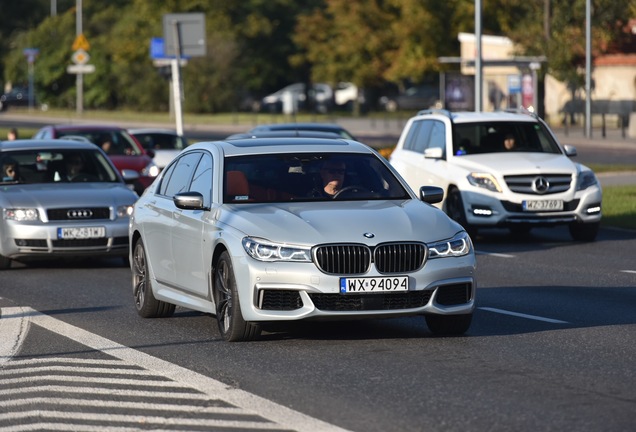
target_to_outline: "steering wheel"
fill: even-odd
[[[354,192],[357,194],[361,192],[365,192],[370,193],[369,189],[365,187],[357,185],[352,185],[343,188],[336,193],[333,197],[333,199],[338,199],[342,194],[346,195],[347,193],[352,194],[350,193]]]
[[[94,182],[99,181],[99,179],[96,175],[84,173],[79,173],[71,178],[69,182]]]

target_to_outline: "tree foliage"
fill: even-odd
[[[90,61],[96,68],[94,73],[84,75],[84,105],[89,108],[166,111],[169,106],[169,86],[149,57],[150,38],[163,36],[163,14],[201,11],[206,17],[206,57],[191,58],[182,70],[185,97],[184,108],[190,112],[216,112],[237,109],[247,96],[260,97],[289,83],[301,81],[352,82],[363,88],[380,86],[386,83],[419,82],[446,66],[438,62],[438,56],[459,56],[458,32],[474,32],[474,0],[278,0],[246,0],[229,2],[222,0],[83,0],[83,32],[90,44]],[[57,0],[57,16],[50,16],[50,0],[3,1],[3,25],[0,29],[0,81],[24,86],[28,79],[28,66],[23,53],[24,48],[39,48],[34,70],[38,98],[52,106],[73,107],[76,99],[76,77],[68,73],[76,31],[76,0]],[[560,1],[552,0],[483,0],[483,33],[509,36],[520,48],[519,55],[545,55],[549,61],[544,70],[565,81],[580,84],[585,57],[585,0]],[[628,19],[636,17],[635,0],[593,0],[593,55],[623,50],[633,52],[636,48],[635,36],[625,31]]]

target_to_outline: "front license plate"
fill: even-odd
[[[396,276],[394,277],[379,277],[357,278],[340,278],[340,293],[344,294],[353,293],[372,293],[383,292],[408,291],[408,276]]]
[[[529,201],[523,201],[522,205],[524,211],[559,211],[564,209],[564,205],[562,200],[533,200]]]
[[[67,228],[58,228],[57,233],[59,239],[86,239],[101,238],[105,237],[106,233],[105,227],[69,227]]]

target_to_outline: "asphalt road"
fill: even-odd
[[[636,232],[603,229],[595,243],[572,243],[565,228],[536,230],[528,239],[512,241],[504,231],[494,230],[476,238],[479,289],[474,323],[466,336],[453,338],[432,337],[421,318],[325,323],[294,324],[270,329],[259,342],[247,343],[222,343],[213,317],[178,308],[174,318],[147,320],[137,317],[132,301],[129,270],[116,261],[47,263],[0,272],[0,334],[12,335],[11,327],[20,322],[15,343],[0,342],[0,425],[12,431],[36,418],[45,426],[54,420],[67,425],[69,430],[90,430],[72,424],[91,424],[98,430],[115,427],[205,430],[234,427],[240,430],[265,430],[442,431],[600,431],[631,431],[636,423],[635,367],[636,341]]]

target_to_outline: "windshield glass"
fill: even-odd
[[[352,200],[405,199],[410,198],[408,193],[386,165],[374,155],[361,154],[321,153],[282,154],[230,157],[225,159],[225,168],[224,203],[248,203],[305,201]]]
[[[115,130],[101,130],[65,129],[57,132],[57,138],[69,138],[78,139],[75,137],[81,137],[86,139],[86,140],[99,146],[109,155],[138,155],[142,153],[139,147],[132,137],[123,131]]]
[[[92,150],[54,149],[50,150],[9,151],[0,153],[0,166],[2,166],[2,184],[28,184],[70,182],[120,182],[119,178],[105,157],[98,151]]]
[[[493,153],[514,151],[518,152],[561,153],[559,146],[540,123],[528,122],[485,122],[481,123],[459,123],[454,125],[453,134],[453,155],[458,156],[485,153]]]
[[[181,150],[187,146],[184,138],[176,134],[158,133],[135,133],[134,135],[146,150]]]

